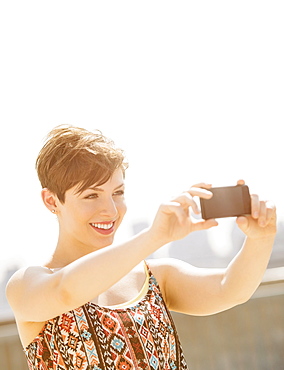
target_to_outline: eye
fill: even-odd
[[[87,195],[84,199],[94,199],[98,198],[98,194],[96,193],[91,194]]]
[[[125,192],[123,191],[125,190],[119,190],[115,192],[114,195],[115,196],[123,196]]]

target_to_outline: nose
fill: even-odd
[[[114,219],[117,217],[118,213],[118,212],[114,199],[111,197],[110,197],[103,202],[102,207],[100,213],[101,215],[110,219]]]

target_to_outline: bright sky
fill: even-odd
[[[2,251],[0,268],[14,259],[21,263],[38,263],[51,253],[56,243],[57,219],[43,207],[40,197],[40,187],[34,168],[35,159],[47,132],[58,124],[67,123],[91,129],[98,128],[125,150],[130,164],[127,174],[127,196],[129,212],[118,238],[130,236],[132,221],[151,221],[160,202],[198,182],[205,181],[218,185],[234,185],[239,178],[244,178],[252,191],[277,202],[279,219],[284,220],[283,183],[284,52],[283,48],[284,26],[284,6],[282,1],[245,1],[231,2],[225,1],[179,2],[157,1],[82,2],[64,1],[7,1],[2,3],[0,12],[1,42],[1,137]],[[226,228],[222,224],[216,236],[225,241]]]

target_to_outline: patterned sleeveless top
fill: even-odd
[[[63,314],[48,321],[37,337],[26,347],[25,352],[28,363],[29,370],[146,370],[188,370],[173,320],[167,308],[156,280],[147,266],[149,277],[147,294],[130,307],[119,308],[113,307],[105,307],[89,302],[78,308]]]

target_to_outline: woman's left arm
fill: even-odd
[[[229,265],[225,272],[222,282],[222,288],[228,295],[232,294],[232,298],[240,296],[245,301],[249,299],[258,287],[261,281],[268,264],[272,250],[276,233],[276,210],[274,204],[269,201],[260,201],[258,195],[252,195],[252,209],[251,216],[241,217],[237,218],[237,223],[239,227],[246,235],[246,239],[241,250]]]
[[[155,264],[159,265],[156,269],[158,275],[157,277],[163,291],[169,309],[174,311],[196,315],[208,315],[223,311],[239,304],[246,302],[252,295],[260,284],[264,273],[267,267],[273,246],[276,232],[276,211],[275,207],[271,202],[265,201],[260,201],[258,195],[252,195],[252,211],[251,215],[237,218],[237,223],[239,227],[246,235],[246,239],[240,251],[225,269],[211,269],[197,268],[189,264],[179,260],[171,259],[165,259]]]

